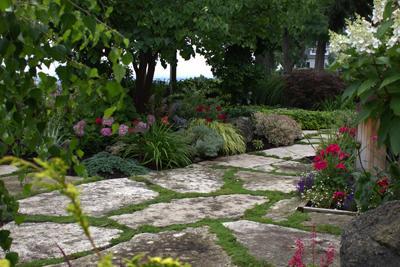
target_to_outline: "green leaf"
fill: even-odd
[[[379,57],[376,59],[376,63],[382,65],[390,65],[390,58],[388,57],[381,56],[383,57]]]
[[[343,94],[342,99],[345,100],[348,98],[352,98],[355,93],[359,87],[360,85],[359,81],[358,83],[355,83],[346,88],[345,92]]]
[[[113,106],[109,108],[104,111],[104,117],[107,118],[111,117],[116,110],[116,108],[117,107]]]
[[[11,265],[11,266],[15,266],[18,262],[19,258],[18,254],[15,252],[9,252],[7,253],[5,258],[10,261]]]
[[[90,78],[99,78],[99,76],[97,68],[91,68],[88,72],[89,79]]]
[[[380,38],[384,36],[391,27],[393,23],[391,20],[386,20],[388,21],[383,22],[379,27],[377,31],[377,37]]]
[[[4,11],[11,6],[12,2],[11,0],[1,0],[0,3],[0,11]]]
[[[392,121],[392,125],[390,131],[390,146],[394,154],[396,155],[400,154],[400,140],[399,136],[400,130],[400,118],[396,118]]]
[[[389,77],[385,79],[382,83],[380,87],[380,89],[399,80],[400,80],[400,73],[398,74],[396,74]]]
[[[400,96],[399,96],[391,98],[390,107],[397,116],[400,116]]]
[[[131,53],[126,53],[122,56],[122,60],[123,64],[127,65],[131,63],[132,63],[133,59],[133,57]]]
[[[364,81],[360,86],[358,89],[357,94],[359,96],[370,89],[376,84],[377,80],[375,79],[369,79],[365,81]]]
[[[113,71],[116,81],[121,82],[121,81],[125,75],[126,71],[126,68],[123,66],[119,64],[114,64],[112,70],[113,68]]]
[[[76,152],[77,156],[80,158],[82,158],[84,156],[84,152],[80,149],[79,148]]]
[[[117,96],[122,94],[123,93],[123,89],[121,85],[118,82],[114,81],[109,81],[108,83],[107,81],[106,87],[105,87],[108,93],[109,97],[113,98]]]

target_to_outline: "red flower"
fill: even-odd
[[[350,155],[349,154],[344,152],[340,152],[339,155],[339,160],[343,160],[347,159]]]
[[[339,133],[344,134],[344,133],[348,133],[349,132],[349,128],[344,126],[339,129]]]
[[[218,111],[222,111],[222,107],[221,106],[217,106],[216,109]]]
[[[161,118],[161,123],[165,125],[168,125],[169,124],[169,120],[168,116],[165,116]]]
[[[350,136],[355,137],[357,132],[357,129],[355,128],[351,128],[349,131]]]
[[[206,122],[210,123],[214,120],[211,118],[207,118],[209,117],[205,118]]]
[[[196,111],[199,112],[204,112],[205,111],[205,107],[203,105],[199,105],[196,107]]]
[[[343,163],[339,162],[341,163],[337,164],[335,168],[337,169],[346,170],[346,167]]]
[[[322,159],[325,155],[325,150],[320,150],[319,153],[319,155]]]
[[[339,154],[340,150],[341,150],[339,145],[337,144],[331,144],[326,148],[326,152],[329,154],[334,154],[332,155]]]
[[[317,155],[317,156],[314,157],[313,162],[318,162],[322,160],[322,157]]]
[[[218,114],[217,117],[219,120],[224,121],[225,121],[227,117],[226,118],[226,114],[220,113],[222,114]]]
[[[323,170],[327,168],[328,166],[328,162],[325,160],[321,160],[323,161],[315,162],[314,163],[314,169],[319,170]]]
[[[337,191],[333,194],[332,198],[337,201],[339,200],[343,200],[345,198],[346,194],[346,193],[341,191]]]
[[[389,181],[387,177],[386,176],[377,181],[377,185],[380,187],[379,192],[380,194],[384,194],[387,190],[389,186]]]
[[[103,119],[99,117],[95,119],[95,122],[97,125],[101,125],[103,121]]]

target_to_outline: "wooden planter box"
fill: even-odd
[[[310,212],[327,213],[332,214],[345,215],[356,216],[359,214],[356,212],[342,210],[332,209],[318,208],[306,206],[300,206],[296,209],[299,211],[304,212]]]

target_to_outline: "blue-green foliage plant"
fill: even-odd
[[[195,155],[201,158],[210,158],[218,156],[219,151],[223,150],[224,141],[222,137],[213,129],[210,128],[203,125],[200,125],[191,127],[186,131],[191,140],[191,144],[194,150]]]
[[[86,168],[90,176],[97,176],[108,175],[106,174],[112,175],[116,173],[120,173],[128,176],[141,175],[148,173],[148,169],[140,165],[136,160],[130,159],[125,159],[115,155],[113,155],[107,152],[101,152],[89,158],[84,160],[82,163]]]

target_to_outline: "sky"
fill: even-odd
[[[204,57],[198,54],[195,57],[190,59],[191,60],[186,61],[178,55],[177,78],[178,80],[183,79],[197,77],[202,75],[208,78],[212,78],[213,77],[210,66],[206,64],[206,61]],[[155,72],[154,79],[161,80],[169,80],[169,75],[170,69],[168,65],[166,69],[162,67],[160,62],[158,62]],[[42,65],[42,71],[56,77],[55,69],[58,64],[53,64],[48,68]]]

